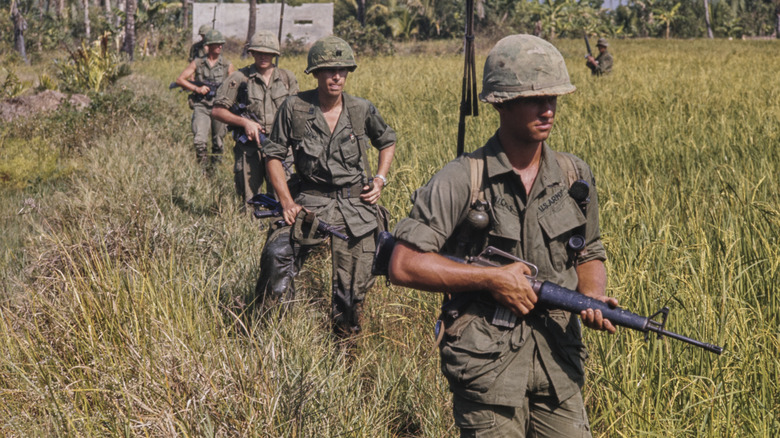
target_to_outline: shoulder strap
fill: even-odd
[[[285,87],[285,88],[289,90],[290,86],[290,79],[288,71],[277,67],[281,80]]]
[[[346,109],[349,120],[355,135],[360,136],[365,133],[365,128],[366,118],[368,110],[368,106],[365,102],[343,92],[344,104],[344,108]]]
[[[357,138],[358,145],[367,179],[367,184],[371,184],[373,178],[367,151],[368,147],[365,143],[364,135],[365,133],[365,126],[368,113],[368,107],[367,102],[343,92],[344,106],[354,134]]]
[[[567,181],[567,186],[571,187],[573,183],[579,179],[578,170],[575,164],[571,155],[562,152],[554,151],[559,166],[564,173]]]
[[[469,204],[471,206],[478,200],[485,202],[484,185],[485,185],[484,176],[485,158],[483,150],[479,149],[467,155],[470,163],[471,187],[471,194]]]
[[[467,155],[469,160],[471,179],[471,193],[469,205],[473,205],[478,200],[485,201],[485,196],[484,192],[485,188],[484,174],[485,158],[481,148]],[[563,172],[566,178],[567,186],[571,187],[573,183],[579,179],[579,170],[574,163],[572,155],[555,151],[555,156],[559,166]]]
[[[299,93],[290,100],[292,105],[291,136],[292,139],[299,141],[303,139],[306,132],[307,121],[311,118],[314,113],[314,104],[310,101],[316,91],[317,90],[312,90],[300,93]]]

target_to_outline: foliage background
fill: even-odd
[[[96,96],[87,112],[64,111],[0,125],[2,155],[12,149],[27,158],[29,177],[6,177],[0,203],[0,415],[0,433],[12,436],[455,436],[447,388],[431,345],[431,328],[439,305],[437,295],[377,284],[368,297],[366,327],[353,357],[328,336],[328,253],[312,258],[300,278],[299,303],[280,319],[259,320],[243,313],[257,274],[265,233],[238,208],[228,156],[213,179],[204,178],[193,158],[186,94],[167,90],[167,85],[185,66],[180,56],[143,59],[133,65],[134,72]],[[668,329],[726,347],[719,357],[669,339],[643,341],[641,334],[621,329],[617,336],[585,332],[591,354],[584,391],[594,436],[652,436],[771,437],[780,434],[780,302],[775,291],[780,276],[778,187],[780,118],[777,41],[614,40],[615,74],[595,79],[584,66],[582,41],[557,39],[578,92],[562,98],[551,146],[583,156],[597,175],[603,235],[608,252],[609,291],[627,308],[647,316],[667,304],[670,308]],[[409,210],[409,195],[454,155],[462,66],[457,40],[399,48],[403,56],[358,57],[359,69],[349,77],[348,92],[371,99],[399,134],[398,152],[383,201],[396,221]],[[468,120],[468,150],[480,146],[498,126],[493,109],[482,104],[480,117]],[[303,89],[315,85],[303,72],[304,57],[282,58],[282,66],[297,73]],[[20,77],[34,76],[35,66],[19,70]],[[12,188],[10,182],[22,180],[24,188]]]

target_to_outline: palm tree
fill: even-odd
[[[712,39],[714,38],[710,19],[709,5],[709,1],[707,0],[702,0],[704,1],[705,13],[705,21],[707,29],[707,34],[708,38]]]
[[[12,0],[11,7],[11,17],[14,24],[14,44],[15,48],[19,53],[25,64],[29,64],[29,60],[27,59],[24,38],[24,32],[27,28],[27,22],[19,11],[15,0]]]
[[[135,34],[135,22],[136,0],[126,0],[126,14],[125,33],[124,50],[128,55],[131,62],[134,58]]]
[[[656,9],[654,11],[655,14],[659,23],[660,24],[665,26],[665,38],[668,39],[670,35],[670,28],[672,23],[676,20],[677,16],[677,12],[681,6],[681,3],[676,3],[670,10]]]

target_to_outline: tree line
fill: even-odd
[[[583,33],[616,38],[650,37],[661,38],[714,38],[777,37],[780,33],[780,0],[621,0],[616,4],[607,4],[602,0],[475,0],[475,31],[482,34],[531,33],[550,39],[565,37],[581,37]],[[189,43],[192,0],[171,1],[155,0],[0,0],[0,6],[9,13],[0,15],[0,49],[12,49],[26,62],[28,53],[37,53],[77,45],[79,41],[110,37],[117,49],[125,52],[132,60],[133,54],[173,53]],[[335,0],[334,21],[337,28],[352,28],[358,26],[388,41],[398,41],[444,39],[462,36],[466,0]],[[253,8],[258,0],[250,0],[246,8]],[[302,0],[286,1],[291,6],[302,3]]]

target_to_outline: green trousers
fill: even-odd
[[[517,407],[490,405],[479,403],[458,395],[453,395],[453,412],[456,424],[461,430],[461,438],[494,437],[529,438],[591,438],[591,433],[582,395],[579,392],[566,400],[559,402],[553,391],[551,382],[536,351],[529,375],[527,393],[517,395],[523,398],[522,407]]]
[[[206,167],[220,161],[223,150],[223,145],[224,137],[227,132],[227,126],[223,123],[211,118],[211,114],[212,106],[201,103],[193,103],[192,128],[194,139],[194,146],[197,160],[202,166]],[[212,150],[209,156],[207,144],[211,136]]]

